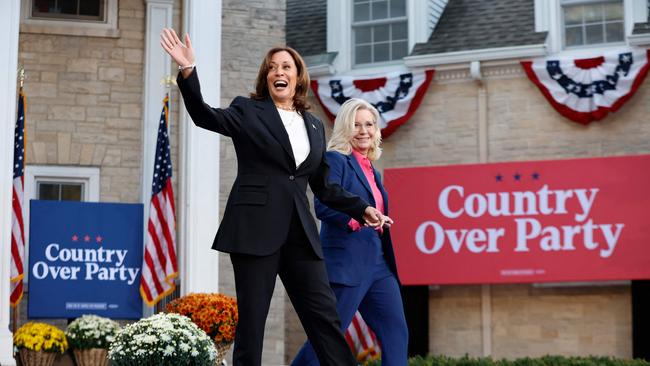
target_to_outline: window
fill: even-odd
[[[100,21],[104,21],[104,0],[33,0],[31,14],[32,18],[42,18],[65,19],[81,20]]]
[[[118,38],[119,34],[117,26],[118,0],[21,0],[21,32],[84,36],[107,37]]]
[[[65,200],[72,201],[82,201],[83,194],[85,183],[80,183],[64,182],[36,181],[37,188],[36,193],[36,199],[41,200],[52,200],[61,201]]]
[[[352,34],[353,64],[358,65],[399,60],[406,56],[408,52],[408,29],[406,0],[354,0],[352,24]]]
[[[568,48],[572,47],[601,44],[623,42],[625,38],[624,27],[624,10],[622,1],[610,1],[586,2],[566,1],[562,7],[564,38],[564,46]]]
[[[66,166],[25,165],[25,178],[23,213],[25,229],[26,243],[29,243],[29,214],[29,200],[61,200],[84,201],[96,202],[99,201],[99,192],[100,172],[99,168],[90,167]],[[29,247],[27,245],[25,249],[25,258],[28,258]],[[28,276],[28,265],[25,268],[25,279],[27,282]]]

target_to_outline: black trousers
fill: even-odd
[[[330,287],[324,262],[315,255],[297,215],[294,209],[290,230],[286,241],[279,251],[269,256],[258,256],[232,253],[230,256],[234,271],[239,317],[234,345],[233,364],[237,366],[261,366],[265,322],[268,314],[277,274],[279,275],[319,360],[321,366],[337,366],[358,365],[345,340],[336,308],[336,298]]]

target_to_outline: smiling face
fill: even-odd
[[[374,120],[374,116],[368,109],[358,109],[355,115],[355,120],[354,125],[355,129],[355,133],[351,141],[352,147],[359,152],[367,156],[369,150],[372,148],[376,131],[376,121]]]
[[[290,53],[286,51],[279,51],[272,55],[269,65],[267,77],[267,83],[270,96],[276,104],[290,108],[293,104],[293,100],[295,93],[297,81],[297,68],[294,60]]]

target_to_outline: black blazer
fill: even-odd
[[[328,166],[324,158],[326,143],[324,129],[321,121],[306,111],[303,116],[310,144],[310,154],[297,169],[288,136],[281,119],[270,97],[262,101],[237,96],[227,109],[212,108],[203,101],[196,69],[186,80],[179,74],[177,81],[186,108],[196,125],[232,138],[237,157],[237,176],[229,196],[223,218],[211,248],[224,252],[259,255],[268,255],[277,251],[285,242],[294,210],[298,215],[311,245],[318,256],[323,257],[316,226],[313,217],[310,213],[306,190],[308,184],[316,197],[327,206],[347,214],[363,223],[363,215],[368,203],[344,190],[337,184],[328,183]]]

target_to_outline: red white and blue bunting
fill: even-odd
[[[608,113],[617,111],[626,101],[630,99],[642,83],[646,76],[649,68],[650,50],[635,48],[626,48],[605,53],[598,57],[586,59],[576,59],[559,56],[554,56],[522,62],[522,66],[530,79],[539,89],[556,110],[565,117],[579,123],[585,124],[604,118]]]
[[[391,134],[400,126],[408,121],[420,104],[429,84],[433,78],[434,70],[422,70],[420,71],[400,72],[390,73],[383,77],[376,78],[345,76],[320,78],[311,82],[311,87],[313,91],[329,118],[333,121],[341,105],[350,98],[358,98],[363,99],[375,106],[380,113],[381,120],[379,122],[383,138],[387,138]]]

